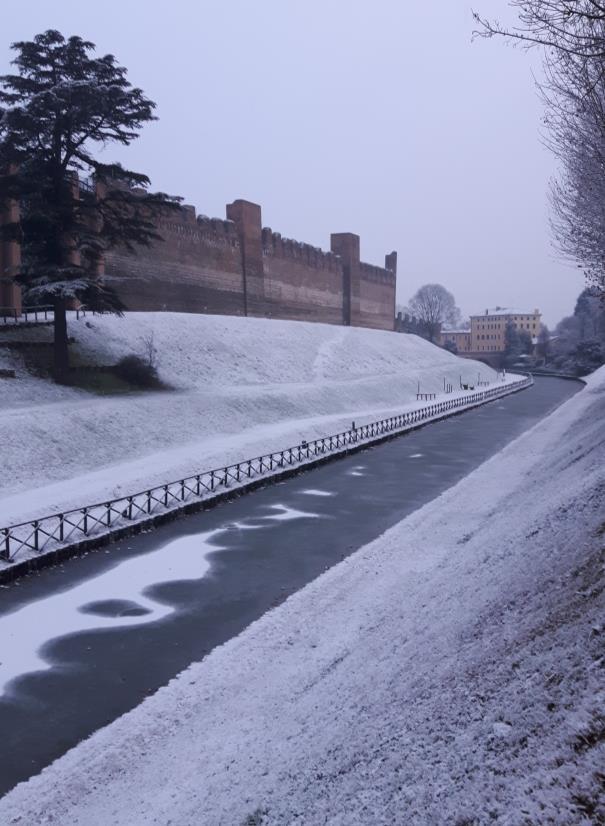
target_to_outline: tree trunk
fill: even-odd
[[[54,371],[56,380],[61,380],[65,378],[68,372],[69,368],[68,337],[67,332],[66,309],[66,300],[63,298],[58,298],[54,300]]]

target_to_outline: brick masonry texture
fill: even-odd
[[[370,327],[387,330],[394,330],[396,277],[396,252],[386,256],[384,269],[359,262],[359,237],[348,233],[332,235],[330,252],[289,239],[262,226],[260,206],[238,199],[227,207],[227,220],[196,216],[193,206],[184,207],[180,217],[159,221],[158,228],[163,240],[134,254],[117,250],[107,253],[105,261],[105,279],[117,290],[128,309],[134,311],[169,311],[258,316]]]
[[[331,248],[328,253],[308,244],[284,238],[280,234],[262,226],[261,206],[241,199],[227,205],[225,220],[197,216],[194,206],[183,206],[179,214],[157,220],[157,229],[163,240],[133,252],[123,249],[112,249],[96,265],[97,272],[117,291],[128,311],[169,311],[271,317],[393,330],[395,325],[395,305],[397,253],[386,255],[384,268],[360,262],[360,237],[349,232],[331,235]],[[20,249],[17,241],[0,240],[0,308],[20,310],[20,291],[14,280],[20,265]],[[0,223],[19,222],[19,206],[12,201],[0,208]],[[79,197],[77,177],[74,197]],[[95,197],[103,197],[98,186]]]

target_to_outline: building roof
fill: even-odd
[[[469,329],[446,329],[448,330],[443,330],[441,331],[442,335],[451,334],[471,334],[471,330]]]
[[[534,315],[539,314],[539,310],[535,309],[532,312],[526,309],[499,307],[485,309],[483,313],[471,315],[471,318],[479,318],[487,316],[500,315],[500,316],[519,315]]]

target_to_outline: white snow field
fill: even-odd
[[[181,826],[290,826],[359,826],[587,824],[605,822],[604,628],[605,550],[605,370],[591,376],[587,387],[448,491],[321,576],[127,714],[94,735],[0,801],[0,823],[135,826],[177,824]]]
[[[0,336],[0,366],[16,367],[17,379],[0,379],[0,526],[116,497],[313,438],[349,428],[352,418],[359,424],[416,406],[418,380],[423,392],[442,392],[444,378],[458,389],[460,381],[496,380],[496,372],[482,364],[457,358],[415,336],[319,324],[247,318],[167,313],[128,313],[124,318],[93,316],[70,321],[70,334],[77,340],[74,349],[85,363],[112,364],[128,353],[144,354],[151,333],[157,350],[160,375],[175,391],[100,397],[36,378],[27,373],[15,352],[3,349]],[[18,334],[25,340],[50,340],[50,327],[25,328]]]

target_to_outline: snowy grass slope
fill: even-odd
[[[458,358],[414,336],[327,325],[262,319],[166,313],[132,313],[123,318],[93,316],[69,323],[78,355],[86,363],[111,364],[127,353],[144,353],[150,335],[158,352],[160,375],[175,391],[100,398],[25,375],[13,353],[9,361],[19,369],[19,378],[0,383],[0,441],[3,473],[0,478],[0,524],[6,524],[134,491],[224,464],[348,427],[352,419],[360,422],[382,417],[414,404],[418,380],[423,392],[440,392],[444,378],[458,388],[459,380],[494,379],[496,374],[485,365]],[[49,339],[50,327],[23,330],[24,339]]]
[[[604,821],[603,765],[605,761],[603,612],[605,588],[605,371],[603,367],[582,391],[455,486],[315,581],[137,707],[0,800],[0,823],[138,826],[171,822],[186,826],[300,825],[371,826],[589,824]]]

